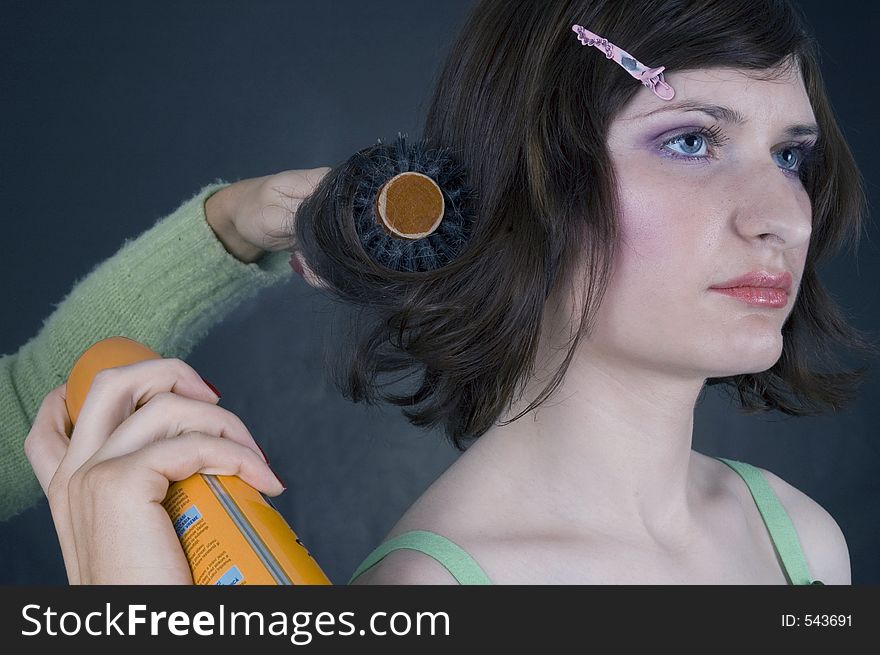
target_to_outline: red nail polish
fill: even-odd
[[[292,255],[289,262],[292,269],[301,276],[304,276],[304,272],[302,267],[295,255]]]
[[[216,389],[216,387],[203,377],[202,378],[203,382],[220,398],[221,396],[220,392]]]
[[[276,473],[274,469],[271,469],[276,478],[280,481],[284,490],[288,489],[286,484],[280,476]]]

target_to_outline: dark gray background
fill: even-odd
[[[74,281],[217,176],[230,180],[337,163],[379,138],[387,141],[400,131],[418,135],[437,71],[472,1],[407,0],[307,2],[5,2],[0,23],[0,200],[6,228],[1,261],[5,309],[0,334],[2,353],[13,353],[34,334]],[[223,404],[244,420],[290,488],[275,502],[335,584],[344,582],[408,506],[458,455],[436,432],[417,431],[392,409],[372,410],[346,402],[334,389],[320,364],[331,315],[327,301],[295,276],[240,306],[198,346],[187,360],[223,392]],[[836,518],[849,542],[854,583],[880,583],[880,531],[878,527],[880,394],[875,364],[860,400],[844,414],[819,418],[748,417],[733,410],[725,396],[709,391],[695,413],[695,447],[702,452],[742,459],[772,470],[819,502]],[[865,175],[872,207],[877,201],[877,81],[862,58],[880,26],[871,2],[803,3],[823,46],[823,69],[837,115]],[[0,584],[52,584],[66,581],[46,501],[0,526]],[[879,263],[876,224],[870,222],[857,258],[842,256],[822,270],[827,286],[860,328],[874,330],[879,326],[876,287]]]

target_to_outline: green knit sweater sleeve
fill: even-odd
[[[45,320],[38,333],[13,354],[0,356],[0,520],[5,520],[37,502],[43,495],[24,453],[23,443],[43,398],[53,388],[64,382],[75,360],[87,346],[107,336],[120,335],[136,339],[166,357],[184,358],[202,338],[238,304],[256,295],[261,290],[291,277],[287,251],[267,253],[254,263],[246,264],[227,252],[205,219],[204,201],[228,183],[217,178],[138,237],[126,240],[119,251],[74,283],[71,291]]]

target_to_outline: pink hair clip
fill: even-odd
[[[671,100],[675,93],[673,89],[665,80],[663,74],[665,67],[651,68],[644,65],[628,53],[607,40],[576,24],[572,28],[582,45],[589,46],[594,46],[605,52],[606,58],[613,59],[633,77],[649,88],[659,97],[664,100]]]

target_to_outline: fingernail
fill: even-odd
[[[283,490],[287,490],[287,486],[277,473],[270,467],[270,469],[281,484],[283,488]]]
[[[201,378],[203,382],[217,395],[218,399],[222,397],[220,393],[217,389],[216,387],[203,377]]]
[[[304,277],[304,272],[302,267],[298,261],[295,255],[292,255],[289,262],[291,267],[295,272]]]

